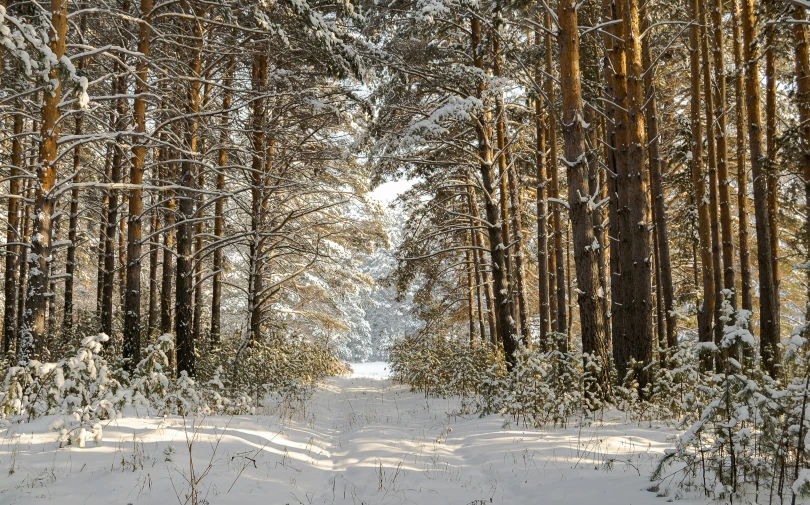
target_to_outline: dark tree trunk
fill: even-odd
[[[21,265],[20,258],[25,247],[22,243],[24,239],[20,229],[21,224],[20,213],[22,206],[19,199],[22,195],[21,172],[24,163],[22,137],[24,119],[21,113],[14,114],[10,178],[9,184],[8,219],[7,225],[4,288],[4,310],[2,348],[4,355],[14,350],[16,340],[15,336],[17,325],[17,295],[18,271]]]
[[[595,240],[592,213],[587,201],[583,202],[580,196],[588,193],[588,171],[584,130],[584,120],[579,62],[579,38],[576,5],[566,2],[560,2],[558,8],[560,63],[560,77],[562,101],[562,121],[565,143],[565,160],[568,176],[570,213],[573,230],[573,242],[580,318],[583,346],[583,352],[595,357],[601,358],[603,366],[595,378],[603,396],[609,392],[608,351],[605,340],[604,321],[600,300],[598,295],[599,277],[596,253],[591,247]]]
[[[766,371],[773,377],[777,377],[780,358],[777,346],[780,340],[780,328],[777,287],[774,278],[773,262],[770,227],[768,217],[766,156],[763,149],[759,71],[759,45],[755,31],[755,23],[754,0],[742,0],[742,25],[745,68],[745,80],[747,123],[754,191],[754,208],[755,208],[760,299],[760,351],[764,361]]]

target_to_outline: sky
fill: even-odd
[[[392,202],[401,194],[409,189],[419,181],[412,179],[401,179],[384,183],[379,186],[370,193],[371,197],[376,199],[382,204],[386,206]]]

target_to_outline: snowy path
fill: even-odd
[[[647,479],[655,459],[664,451],[668,430],[617,424],[583,429],[535,430],[505,429],[503,417],[448,416],[459,409],[458,399],[429,399],[382,378],[331,378],[315,394],[306,407],[286,419],[277,412],[263,416],[215,417],[195,421],[180,419],[124,418],[105,426],[103,444],[82,449],[58,448],[55,434],[47,431],[48,418],[0,432],[0,504],[34,503],[85,504],[158,504],[189,503],[189,455],[185,433],[198,431],[192,452],[200,504],[365,504],[469,505],[500,504],[664,504],[673,497],[656,497]]]

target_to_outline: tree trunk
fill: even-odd
[[[149,300],[148,311],[147,334],[150,337],[154,336],[158,328],[159,310],[159,302],[157,274],[159,258],[159,250],[157,240],[159,240],[159,225],[158,212],[155,206],[154,194],[151,203],[152,208],[150,218],[149,247]]]
[[[124,306],[124,326],[123,361],[125,370],[131,373],[140,361],[140,341],[141,327],[140,323],[142,220],[143,207],[142,200],[145,151],[146,111],[145,95],[148,90],[147,80],[148,74],[148,61],[150,50],[150,33],[152,0],[140,0],[140,10],[142,21],[139,25],[139,33],[138,52],[142,54],[137,63],[136,72],[135,98],[133,107],[136,135],[133,143],[130,173],[129,209],[127,227],[126,291]]]
[[[800,7],[794,7],[793,16],[797,22],[792,25],[793,39],[795,47],[796,86],[797,90],[796,99],[799,116],[801,148],[801,171],[805,187],[806,208],[810,211],[810,51],[808,47],[808,39],[807,26],[802,22],[806,20],[805,8]],[[806,261],[810,260],[810,219],[810,214],[806,212],[804,228],[806,253]],[[807,314],[810,315],[810,303],[807,303]],[[810,302],[810,292],[807,298]]]
[[[559,204],[554,204],[551,208],[553,234],[553,255],[549,258],[550,286],[549,291],[554,293],[554,300],[550,300],[550,311],[549,318],[552,323],[553,330],[561,334],[565,333],[567,325],[566,318],[566,292],[564,253],[562,242],[562,228]],[[545,38],[546,68],[547,78],[545,84],[549,104],[548,129],[547,143],[549,144],[549,158],[547,166],[549,180],[549,197],[559,200],[559,181],[557,135],[557,118],[555,110],[555,91],[552,35],[550,31],[552,26],[551,13],[547,9],[544,25],[547,30]]]
[[[745,70],[745,86],[747,121],[754,192],[754,206],[755,210],[760,299],[760,349],[767,372],[773,377],[777,376],[780,358],[777,346],[780,339],[780,326],[778,304],[778,295],[773,275],[773,262],[770,227],[768,217],[766,158],[763,152],[759,71],[758,65],[759,45],[755,31],[754,0],[742,0],[742,23]]]
[[[73,155],[73,180],[74,186],[71,190],[71,196],[68,238],[69,242],[66,255],[64,299],[63,334],[71,335],[73,328],[74,295],[75,257],[78,237],[79,197],[79,188],[75,185],[80,181],[81,155],[81,144],[76,144]],[[83,112],[77,112],[75,119],[74,135],[78,136],[82,134],[83,120]],[[80,32],[83,37],[86,32],[86,16],[82,15],[80,22]],[[86,58],[81,58],[75,66],[80,73],[85,67]],[[83,1],[80,8],[85,9],[88,5]]]
[[[501,232],[497,225],[500,218],[495,197],[495,187],[491,138],[491,131],[485,110],[483,108],[474,119],[474,127],[478,143],[478,152],[484,195],[484,205],[489,238],[491,269],[493,281],[493,298],[495,311],[497,342],[503,346],[508,361],[514,359],[513,353],[517,346],[510,331],[510,302],[506,292],[506,265]],[[483,47],[481,47],[481,20],[473,16],[471,23],[471,47],[475,66],[483,72]],[[480,80],[476,92],[476,97],[483,100],[485,89],[485,82]]]
[[[106,220],[109,210],[109,196],[110,194],[108,190],[102,190],[102,204],[99,210],[99,237],[97,251],[96,307],[96,315],[99,326],[101,324],[104,302],[104,294],[103,290],[106,253],[106,232],[107,224]],[[105,156],[104,175],[104,183],[110,183],[112,172],[112,147],[107,143]]]
[[[231,106],[231,95],[230,88],[232,84],[234,57],[231,58],[223,80],[223,89],[222,108],[224,115],[221,126],[218,156],[218,168],[216,180],[217,199],[215,203],[214,230],[214,235],[216,243],[221,242],[223,236],[225,191],[225,167],[228,161],[227,147],[229,139],[229,110]],[[217,245],[214,250],[213,255],[212,301],[211,308],[211,342],[216,347],[221,343],[221,312],[223,253],[222,245]]]
[[[164,219],[163,250],[161,273],[160,314],[160,330],[162,334],[171,334],[173,328],[171,299],[172,300],[173,257],[172,251],[174,246],[173,231],[175,224],[175,200],[173,192],[169,192],[166,196],[166,200],[163,212]],[[171,163],[167,165],[166,181],[173,181],[176,176],[175,163]]]
[[[546,196],[546,185],[547,181],[546,168],[546,134],[545,113],[542,100],[538,96],[535,100],[536,158],[535,156],[537,184],[536,194],[537,208],[538,286],[539,310],[538,318],[540,323],[539,334],[541,349],[546,350],[548,343],[547,338],[550,330],[549,307],[548,249],[548,225],[547,221],[548,207]],[[535,34],[535,46],[540,47],[541,37],[539,30]],[[540,62],[536,76],[542,75]],[[546,104],[547,109],[551,109],[551,104]]]
[[[76,248],[78,239],[79,193],[79,189],[76,185],[80,180],[81,156],[81,148],[78,144],[74,149],[73,158],[73,180],[74,186],[71,190],[71,194],[68,237],[69,242],[66,255],[64,299],[63,332],[67,335],[71,335],[73,327],[75,259]],[[83,118],[82,112],[78,112],[75,121],[74,135],[78,136],[82,134]],[[85,66],[81,60],[76,68],[80,70]]]
[[[498,93],[495,98],[496,114],[496,143],[498,151],[497,155],[500,214],[499,228],[502,236],[501,240],[505,250],[504,255],[505,273],[504,288],[507,292],[509,315],[507,321],[509,325],[509,341],[504,341],[504,349],[508,360],[512,360],[511,355],[517,348],[516,342],[514,350],[509,350],[513,344],[512,340],[518,336],[519,305],[516,301],[520,295],[516,288],[516,267],[512,257],[512,248],[508,246],[512,241],[513,232],[509,206],[510,193],[509,188],[509,167],[511,160],[508,155],[509,143],[507,132],[507,118],[502,94]],[[496,6],[494,25],[495,29],[491,32],[493,52],[493,76],[501,77],[500,33],[498,29],[502,23],[499,2]]]
[[[24,317],[26,305],[28,278],[28,260],[30,244],[25,242],[30,235],[30,227],[31,223],[30,218],[31,205],[24,202],[19,202],[22,206],[21,221],[22,240],[20,246],[20,255],[18,263],[19,267],[17,298],[17,318],[16,322],[17,340],[16,344],[18,360],[21,354],[21,349],[19,335],[24,323]],[[22,193],[24,197],[30,198],[32,183],[28,180]],[[35,127],[32,131],[36,131]]]
[[[698,210],[698,235],[701,262],[703,297],[703,306],[699,309],[698,320],[698,330],[700,342],[712,342],[712,317],[715,311],[715,294],[709,211],[703,168],[703,155],[701,114],[700,49],[699,0],[690,0],[690,15],[693,22],[690,28],[689,40],[690,44],[691,95],[690,122],[692,139],[691,162],[691,172],[694,189],[694,200]]]
[[[613,154],[612,164],[614,171],[611,175],[610,187],[609,218],[611,270],[611,330],[613,358],[619,373],[619,379],[623,380],[626,367],[630,358],[629,335],[631,324],[629,312],[631,307],[632,272],[625,272],[632,247],[630,230],[624,229],[629,219],[628,211],[627,190],[624,186],[623,178],[627,176],[629,182],[628,161],[629,132],[628,125],[626,41],[624,23],[621,22],[606,28],[607,32],[603,38],[608,60],[605,66],[605,78],[609,83],[608,89],[612,91],[607,111],[608,116],[613,119],[613,139],[609,144]],[[604,0],[602,5],[603,19],[622,20],[620,5],[610,0]]]
[[[53,67],[49,74],[49,79],[56,84],[54,88],[43,94],[43,103],[41,111],[42,122],[40,133],[41,139],[36,173],[37,181],[35,187],[33,233],[31,242],[32,250],[28,259],[29,265],[26,310],[24,314],[24,322],[20,337],[20,362],[25,363],[42,355],[45,341],[45,316],[48,294],[48,263],[51,256],[52,217],[56,196],[50,192],[56,181],[56,169],[57,143],[59,136],[59,103],[61,99],[61,84],[58,67]],[[66,45],[67,21],[67,0],[50,0],[51,26],[49,33],[49,48],[57,60],[64,56]]]
[[[23,239],[20,228],[21,224],[20,215],[21,206],[19,202],[22,196],[21,171],[24,163],[22,137],[24,119],[22,113],[15,113],[13,121],[13,133],[10,178],[9,184],[8,215],[6,238],[6,248],[4,290],[4,309],[2,349],[4,355],[14,350],[15,336],[17,325],[17,293],[18,271],[20,267],[20,257],[24,248]]]
[[[712,263],[715,304],[715,310],[713,314],[714,343],[719,346],[723,337],[723,325],[720,319],[721,315],[722,297],[721,288],[723,280],[722,276],[721,249],[719,230],[718,188],[716,161],[717,157],[714,132],[715,127],[713,95],[711,77],[711,66],[706,29],[707,23],[706,7],[705,3],[701,1],[699,8],[700,31],[703,85],[705,106],[708,172],[709,178],[709,205]]]
[[[658,127],[657,95],[654,80],[654,72],[651,68],[652,60],[648,36],[642,40],[642,55],[645,71],[644,80],[646,91],[646,123],[649,142],[649,166],[652,185],[653,212],[654,216],[656,258],[657,270],[660,277],[659,287],[663,305],[664,319],[659,321],[659,325],[664,326],[666,337],[666,344],[668,348],[674,348],[678,346],[677,335],[677,325],[674,313],[674,284],[673,284],[665,201],[661,169],[660,144],[660,135]],[[643,23],[642,30],[645,31],[649,25],[649,17],[645,15],[641,18]]]
[[[746,113],[742,37],[742,24],[740,6],[740,0],[733,0],[732,20],[733,24],[733,45],[735,72],[734,86],[735,90],[735,105],[736,113],[735,117],[736,143],[737,196],[739,239],[740,278],[741,282],[740,291],[741,298],[740,303],[741,309],[753,311],[750,259],[747,183],[745,135],[745,119]]]
[[[265,182],[265,170],[270,161],[264,159],[266,148],[268,157],[272,155],[272,148],[269,143],[265,147],[265,97],[267,78],[267,55],[260,49],[253,57],[252,70],[252,87],[255,97],[252,103],[252,135],[251,142],[253,151],[251,173],[251,222],[250,267],[249,299],[251,339],[256,340],[260,339],[263,310],[261,301],[263,286],[262,271],[263,267],[262,254],[262,232],[264,218]]]
[[[772,269],[773,287],[776,301],[774,319],[779,321],[781,312],[780,295],[781,278],[779,265],[778,210],[778,200],[779,170],[776,155],[776,132],[777,128],[776,105],[776,76],[775,63],[776,55],[774,31],[774,24],[764,24],[766,54],[765,55],[766,101],[765,121],[766,125],[766,154],[764,160],[764,166],[767,176],[767,192],[768,222],[770,237],[770,253]],[[771,20],[775,6],[772,0],[764,0],[766,22]]]
[[[202,280],[203,238],[203,221],[204,197],[201,190],[196,200],[197,209],[195,214],[196,224],[195,222],[194,259],[194,304],[192,333],[197,337],[201,335],[202,304],[203,300]],[[204,176],[202,167],[198,166],[197,187],[200,190],[204,189]],[[205,151],[202,147],[200,151]]]
[[[472,223],[475,227],[473,236],[474,244],[477,249],[476,263],[480,276],[486,304],[487,318],[487,322],[491,345],[496,346],[498,335],[496,325],[496,311],[494,303],[494,297],[490,280],[489,275],[485,267],[486,263],[485,254],[483,250],[485,243],[484,237],[481,231],[481,224],[476,195],[474,188],[471,185],[468,190],[468,205]],[[482,328],[481,334],[483,339],[484,332]],[[468,183],[470,179],[468,175]]]
[[[576,5],[568,2],[559,2],[558,8],[560,63],[560,77],[562,101],[562,121],[565,144],[565,160],[568,176],[570,213],[573,231],[575,261],[579,310],[583,345],[583,352],[602,359],[601,371],[595,379],[603,396],[609,392],[608,351],[606,344],[602,308],[598,294],[599,277],[595,251],[590,248],[595,239],[593,227],[592,212],[587,201],[583,202],[580,196],[588,193],[588,171],[585,140],[583,133],[584,123],[579,62],[579,40]]]
[[[118,190],[111,188],[108,192],[108,207],[106,220],[104,266],[102,289],[101,331],[112,337],[113,323],[115,261],[116,240],[118,229]],[[113,147],[111,171],[109,183],[115,184],[120,182],[124,153],[119,141]],[[124,127],[125,106],[124,99],[118,99],[113,123],[114,131],[122,131]],[[114,82],[115,94],[126,94],[125,77],[117,77]]]
[[[644,89],[638,5],[637,0],[621,0],[623,23],[626,40],[628,125],[627,180],[619,180],[620,194],[626,192],[625,200],[627,204],[625,218],[622,222],[622,231],[628,235],[629,241],[627,253],[622,256],[625,263],[621,280],[624,289],[629,289],[629,294],[624,298],[629,302],[627,335],[629,339],[628,357],[633,358],[644,367],[637,371],[640,387],[644,387],[650,378],[646,366],[651,362],[655,339],[652,326],[653,307],[652,282],[652,252],[651,219],[649,211],[648,189],[649,183],[645,157]]]
[[[185,152],[180,166],[181,170],[178,185],[182,188],[179,195],[179,213],[180,221],[177,228],[177,256],[176,271],[175,318],[177,373],[187,372],[192,378],[195,374],[195,336],[192,331],[193,317],[193,277],[194,273],[192,252],[194,204],[194,188],[195,160],[188,158],[196,156],[198,137],[198,121],[197,114],[200,108],[200,78],[203,44],[203,36],[201,24],[196,18],[201,17],[202,12],[195,0],[191,11],[195,19],[191,23],[194,43],[189,68],[192,80],[188,85],[185,128]]]
[[[713,57],[715,85],[715,129],[717,164],[718,188],[723,267],[723,288],[729,292],[730,299],[732,306],[736,308],[735,278],[734,261],[733,234],[729,185],[728,165],[727,120],[726,112],[727,100],[725,66],[725,44],[722,21],[723,17],[723,0],[713,0],[712,16],[712,25],[714,38],[713,51]]]

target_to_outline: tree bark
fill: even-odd
[[[719,204],[720,208],[720,223],[722,247],[723,271],[723,288],[729,292],[730,300],[732,307],[737,308],[737,299],[735,291],[735,282],[733,234],[729,185],[726,103],[727,99],[725,67],[725,40],[722,21],[723,17],[723,0],[713,0],[712,15],[713,43],[713,56],[715,87],[715,129]]]
[[[42,121],[40,133],[41,139],[36,173],[37,181],[35,187],[33,233],[31,242],[32,250],[28,259],[29,265],[26,307],[23,326],[20,337],[20,363],[26,363],[43,355],[45,340],[45,317],[48,295],[48,274],[52,245],[52,217],[56,196],[50,192],[56,181],[56,169],[57,143],[59,136],[59,123],[60,116],[59,103],[61,99],[61,82],[58,68],[54,66],[49,73],[49,80],[56,83],[55,88],[44,93],[41,113]],[[49,48],[57,60],[64,56],[66,45],[67,21],[67,0],[50,0],[51,26],[49,33]]]
[[[504,346],[504,351],[508,361],[513,359],[513,353],[517,346],[510,331],[510,302],[507,294],[505,252],[503,248],[502,235],[498,225],[500,218],[495,193],[495,186],[493,164],[493,151],[491,141],[492,136],[486,112],[483,108],[474,119],[474,127],[478,143],[478,152],[484,195],[484,205],[489,239],[491,268],[493,283],[493,296],[496,324],[497,343]],[[483,71],[483,48],[481,44],[481,21],[474,16],[471,20],[471,47],[475,66]],[[477,86],[476,97],[483,100],[486,85],[482,79]]]
[[[621,0],[623,23],[626,40],[628,125],[627,180],[619,180],[620,194],[626,192],[627,209],[621,230],[627,233],[630,241],[627,253],[622,256],[625,262],[621,279],[624,289],[630,290],[625,300],[630,301],[628,319],[630,324],[627,330],[629,349],[628,357],[635,359],[643,367],[636,372],[642,390],[651,377],[647,366],[652,360],[655,339],[652,326],[653,306],[652,283],[652,250],[651,219],[649,209],[649,174],[646,166],[645,151],[646,143],[644,113],[644,98],[643,73],[638,4],[638,0]]]
[[[489,274],[485,267],[486,263],[485,254],[483,250],[485,246],[485,240],[481,230],[481,224],[476,195],[474,188],[470,186],[468,192],[468,204],[471,217],[471,225],[475,226],[473,236],[474,244],[477,250],[476,263],[481,280],[481,286],[484,293],[484,297],[486,305],[487,318],[487,326],[489,331],[490,343],[493,347],[497,345],[497,341],[498,335],[496,325],[496,311],[494,303],[494,296]],[[482,327],[482,341],[484,333]]]
[[[194,273],[192,251],[193,238],[194,192],[195,157],[197,152],[198,132],[198,115],[201,98],[199,77],[201,69],[203,45],[203,36],[200,18],[203,13],[196,0],[182,3],[192,3],[191,12],[194,18],[191,23],[194,45],[189,63],[189,69],[192,80],[187,86],[185,133],[185,147],[178,184],[181,188],[179,195],[179,223],[177,227],[177,255],[176,268],[175,321],[177,373],[187,372],[190,377],[195,376],[195,336],[193,332],[193,279]]]
[[[796,86],[797,90],[796,101],[799,114],[801,149],[801,172],[805,187],[806,208],[810,211],[810,51],[808,47],[808,39],[807,26],[802,22],[806,20],[805,8],[795,7],[793,11],[793,17],[797,22],[792,25],[792,31],[795,50]],[[806,262],[810,265],[810,215],[806,213],[804,231],[804,236],[806,251]],[[810,315],[810,291],[808,293],[807,315]],[[810,278],[810,269],[807,274]]]
[[[157,275],[159,259],[159,251],[157,239],[159,241],[159,225],[158,212],[155,206],[155,200],[154,195],[151,201],[152,210],[150,215],[149,242],[149,294],[148,311],[147,334],[148,338],[154,336],[158,328],[159,310],[159,300]]]
[[[171,303],[172,297],[173,259],[174,240],[173,231],[175,224],[175,200],[173,192],[169,192],[166,196],[166,200],[163,212],[164,225],[163,242],[163,252],[161,272],[160,315],[160,330],[162,334],[171,334],[173,328],[172,307]],[[166,180],[171,181],[175,179],[176,172],[174,163],[169,163],[166,169]]]
[[[252,130],[251,141],[253,150],[251,172],[251,224],[250,265],[249,300],[251,339],[256,340],[260,339],[263,310],[261,300],[263,288],[262,233],[264,214],[265,188],[264,188],[266,168],[271,163],[270,158],[273,148],[269,142],[265,146],[265,116],[267,112],[265,106],[266,100],[264,96],[267,82],[267,55],[260,49],[253,57],[252,70],[252,87],[255,97],[252,103]],[[263,156],[268,156],[267,161]]]
[[[776,299],[775,312],[774,318],[778,321],[781,313],[780,292],[781,278],[779,264],[778,189],[779,181],[779,172],[776,155],[776,132],[777,128],[776,117],[776,55],[774,35],[774,25],[765,23],[764,28],[765,51],[766,105],[765,117],[766,129],[766,156],[764,160],[764,166],[767,176],[767,192],[768,222],[770,237],[770,252],[772,269],[773,287]],[[772,0],[763,0],[766,16],[765,21],[771,21],[774,14],[775,5]]]
[[[768,217],[766,157],[763,150],[759,72],[759,44],[755,31],[754,0],[742,0],[742,26],[745,69],[745,80],[747,123],[754,190],[754,205],[755,209],[760,300],[760,350],[766,370],[773,377],[777,377],[780,358],[777,346],[780,339],[780,328],[777,287],[774,280],[773,262],[770,227]]]
[[[230,89],[233,78],[234,57],[231,57],[223,79],[223,86],[222,109],[225,115],[222,119],[218,155],[218,168],[216,180],[217,199],[215,203],[214,218],[214,236],[216,242],[220,242],[223,237],[225,191],[225,170],[228,160],[227,146],[229,139],[229,110],[231,106],[231,94]],[[212,300],[211,309],[211,342],[216,347],[221,343],[221,304],[222,292],[223,248],[219,245],[214,248],[213,257]]]
[[[649,167],[652,186],[653,211],[654,216],[656,260],[658,274],[660,278],[660,295],[662,299],[664,319],[659,321],[659,325],[664,327],[666,338],[665,342],[668,348],[674,348],[678,346],[677,335],[677,326],[674,310],[674,286],[673,282],[664,190],[661,169],[660,144],[660,134],[658,126],[657,93],[654,81],[654,71],[651,67],[652,60],[648,36],[642,40],[642,50],[643,64],[645,69],[644,80],[646,91],[646,117],[647,135],[649,139]],[[645,14],[642,18],[643,25],[641,30],[646,31],[649,25],[649,18]]]
[[[583,352],[602,359],[601,371],[595,379],[603,395],[609,393],[608,352],[606,344],[602,308],[598,294],[599,277],[595,251],[591,247],[595,240],[591,208],[582,196],[588,194],[588,171],[586,149],[583,132],[584,123],[579,62],[579,39],[576,4],[568,2],[559,2],[557,11],[559,24],[560,76],[562,103],[562,124],[565,143],[565,161],[568,176],[570,213],[573,232],[575,266],[577,277],[577,297],[579,308],[583,347]]]
[[[21,171],[24,163],[22,137],[24,119],[22,113],[14,113],[10,177],[9,186],[9,195],[7,212],[8,216],[6,239],[5,275],[4,280],[4,310],[2,348],[3,354],[13,351],[16,340],[15,336],[17,325],[17,294],[18,272],[20,265],[20,257],[24,248],[23,239],[20,228],[21,224],[20,215],[21,206],[19,202],[22,196]]]
[[[553,252],[549,259],[549,292],[554,294],[554,300],[550,300],[550,311],[549,318],[552,324],[553,331],[561,334],[565,333],[567,325],[565,267],[564,252],[562,242],[562,229],[560,209],[559,203],[551,207],[553,235]],[[545,38],[546,79],[545,86],[549,103],[548,128],[547,142],[549,146],[549,158],[547,166],[549,181],[549,197],[559,200],[559,184],[557,130],[557,118],[555,110],[555,93],[552,34],[550,32],[552,26],[551,17],[551,12],[546,11],[544,26],[547,30]]]
[[[131,373],[140,361],[140,327],[142,223],[143,206],[142,202],[145,150],[146,112],[146,94],[148,90],[148,61],[150,50],[150,33],[152,0],[140,0],[140,11],[142,20],[139,24],[138,52],[142,54],[137,63],[136,70],[135,98],[133,108],[136,134],[133,144],[130,172],[129,211],[127,226],[126,290],[124,306],[124,324],[123,361],[125,370]]]
[[[692,139],[691,160],[691,173],[694,190],[694,200],[698,210],[698,235],[701,264],[703,296],[703,303],[698,315],[698,330],[700,342],[712,342],[712,318],[715,311],[715,293],[708,200],[703,170],[703,136],[701,120],[701,98],[699,0],[690,0],[690,14],[692,21],[689,38],[690,50],[691,90],[690,125]]]
[[[740,0],[733,0],[732,16],[733,28],[733,45],[735,72],[734,76],[735,102],[736,113],[735,118],[736,141],[735,145],[736,159],[737,204],[738,214],[739,243],[740,281],[740,308],[749,311],[753,311],[750,257],[747,184],[745,131],[746,113],[742,37],[742,25],[740,5]]]
[[[513,350],[508,350],[513,345],[511,341],[518,336],[518,323],[520,319],[518,299],[520,295],[516,287],[516,261],[513,261],[513,248],[508,245],[512,242],[513,232],[513,222],[510,215],[510,200],[509,175],[511,160],[509,154],[509,140],[507,134],[507,118],[502,94],[498,93],[495,99],[495,110],[496,142],[497,150],[500,221],[501,240],[505,250],[504,254],[505,272],[504,288],[507,292],[509,315],[508,321],[510,339],[504,342],[504,349],[508,360],[512,360],[511,355],[517,348],[517,342]],[[493,76],[501,77],[500,26],[503,22],[500,11],[500,3],[497,2],[494,23],[495,30],[491,31],[493,52]]]
[[[538,317],[540,325],[539,330],[539,336],[542,349],[546,349],[548,343],[547,338],[550,330],[549,307],[548,236],[548,225],[547,221],[548,209],[546,194],[547,175],[546,164],[546,130],[545,117],[546,113],[543,109],[543,102],[538,96],[535,100],[535,126],[536,134],[535,157],[537,184],[536,191],[537,215],[538,281],[539,312]],[[540,31],[535,31],[535,45],[539,48],[541,41]],[[536,76],[542,75],[540,62]],[[551,104],[546,103],[546,108],[551,110]]]
[[[109,188],[108,193],[108,205],[106,221],[103,283],[102,284],[102,298],[101,331],[112,337],[113,327],[114,288],[116,239],[118,230],[118,193],[117,189]],[[113,149],[110,179],[111,185],[120,182],[124,155],[123,149],[120,142],[116,142]],[[113,117],[113,123],[114,131],[122,131],[124,127],[125,107],[125,99],[117,99],[116,112]],[[114,79],[115,94],[126,94],[125,78],[121,76]]]
[[[712,263],[715,304],[715,310],[713,314],[714,343],[719,346],[723,337],[723,325],[721,321],[721,308],[723,299],[721,291],[723,280],[722,275],[721,248],[719,226],[718,187],[716,161],[717,157],[714,132],[715,128],[713,95],[711,77],[711,64],[708,46],[706,4],[701,2],[699,8],[702,72],[704,87],[705,114],[706,120],[707,156],[709,183],[709,205]]]
[[[72,334],[73,326],[73,316],[74,306],[73,299],[75,268],[75,258],[78,237],[79,197],[79,189],[76,185],[80,180],[81,157],[82,153],[80,144],[76,144],[73,154],[73,180],[74,186],[71,190],[71,195],[68,238],[69,242],[66,254],[63,323],[62,330],[64,334],[68,335]],[[74,131],[75,136],[81,135],[83,126],[83,113],[80,111],[76,113]],[[86,16],[82,15],[80,22],[80,31],[82,38],[86,32]],[[76,65],[77,71],[81,72],[85,67],[86,59],[81,58]],[[83,1],[81,8],[86,8],[87,4]]]

